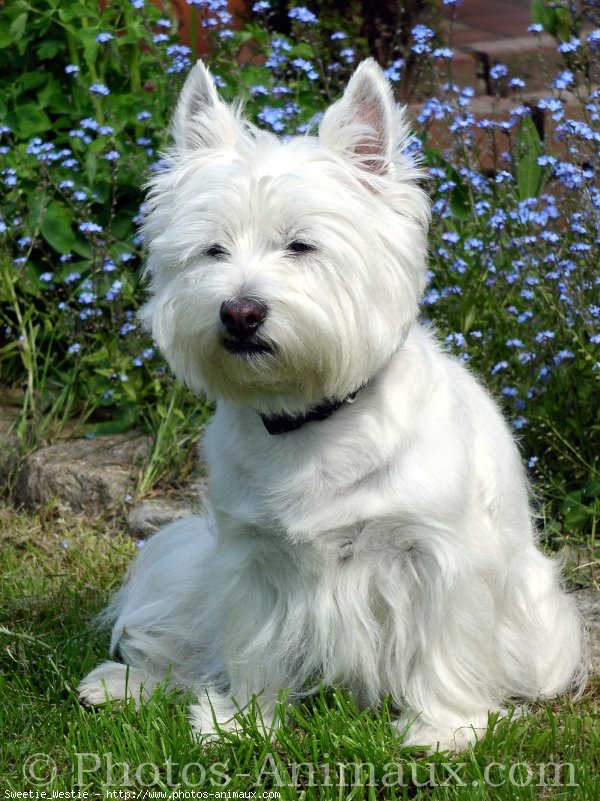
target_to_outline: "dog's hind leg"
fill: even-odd
[[[111,657],[120,657],[125,664],[114,661],[103,663],[84,678],[78,689],[83,701],[90,704],[104,703],[107,697],[118,699],[134,697],[137,702],[147,699],[156,685],[168,679],[170,687],[192,688],[222,681],[224,672],[218,632],[217,612],[211,603],[214,593],[215,571],[209,566],[216,547],[210,520],[199,517],[189,517],[173,523],[149,539],[133,564],[124,584],[101,617],[102,622],[112,624]]]

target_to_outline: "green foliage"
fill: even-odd
[[[202,24],[202,36],[192,35],[191,49],[178,44],[176,20],[167,4],[163,13],[150,3],[115,0],[102,12],[96,1],[8,0],[0,19],[0,179],[6,190],[0,217],[0,365],[2,382],[24,387],[22,435],[29,446],[52,435],[69,417],[78,416],[96,436],[140,424],[159,432],[142,487],[174,469],[186,469],[195,436],[189,433],[209,412],[174,382],[135,319],[144,292],[140,280],[143,244],[135,228],[141,212],[142,186],[168,142],[168,123],[183,76],[201,47],[210,49],[209,66],[226,100],[240,95],[252,120],[281,136],[313,130],[325,105],[338,96],[359,59],[370,51],[373,18],[362,18],[364,3],[352,2],[344,26],[337,6],[289,9],[279,2],[236,21],[219,2],[193,4],[192,19]],[[600,434],[596,402],[599,367],[597,250],[599,194],[596,186],[599,98],[596,86],[598,34],[571,40],[580,18],[571,17],[567,36],[563,4],[535,3],[534,16],[560,39],[566,69],[553,79],[537,110],[545,115],[544,141],[507,66],[495,65],[489,72],[498,94],[513,94],[514,102],[502,119],[479,119],[468,111],[473,92],[455,86],[447,49],[437,48],[435,31],[422,24],[408,32],[405,16],[388,25],[390,60],[386,73],[406,98],[412,96],[411,79],[427,99],[417,113],[417,130],[424,141],[434,213],[431,231],[430,284],[422,307],[459,359],[468,362],[498,396],[521,441],[526,462],[550,504],[552,542],[587,537],[593,554],[600,501],[585,489],[597,483]],[[582,105],[578,118],[567,119],[564,91],[575,88]],[[426,13],[429,3],[414,3],[414,14]]]
[[[572,12],[572,4],[566,0],[532,0],[531,7],[532,22],[542,25],[545,32],[554,37],[559,39],[566,40],[573,32],[574,23],[576,18]],[[574,27],[579,28],[580,24]]]
[[[19,382],[25,377],[24,411],[29,420],[30,444],[49,434],[65,417],[65,391],[69,398],[69,413],[93,421],[91,434],[121,430],[148,419],[148,425],[160,425],[160,413],[151,413],[173,395],[172,380],[136,324],[135,313],[144,293],[140,285],[141,243],[135,229],[143,196],[141,186],[167,143],[168,122],[181,82],[179,65],[166,53],[176,24],[151,4],[140,10],[126,0],[108,4],[104,11],[95,0],[66,4],[51,0],[41,0],[32,5],[24,0],[9,0],[0,21],[0,121],[6,144],[0,156],[1,173],[7,190],[1,208],[0,361],[3,383]],[[196,407],[188,393],[185,404]]]

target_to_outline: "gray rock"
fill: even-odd
[[[19,409],[12,406],[0,406],[0,488],[5,484],[11,471],[18,461],[20,446],[19,438],[16,432],[16,426],[19,416]]]
[[[29,508],[44,505],[54,498],[62,505],[76,511],[81,510],[97,514],[121,504],[125,495],[133,489],[144,460],[149,452],[152,438],[138,433],[128,433],[92,439],[63,440],[53,445],[39,449],[26,459],[19,473],[15,494],[15,502]]]
[[[144,538],[151,535],[164,526],[183,517],[191,516],[196,512],[190,499],[179,499],[164,497],[144,500],[137,503],[128,516],[128,525],[131,534],[137,537]]]
[[[600,675],[600,592],[592,588],[582,589],[575,593],[576,599],[588,632],[588,649],[590,673],[595,676]]]

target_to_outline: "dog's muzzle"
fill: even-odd
[[[272,353],[273,348],[255,334],[267,318],[268,308],[264,302],[256,298],[243,296],[229,298],[220,305],[220,319],[227,333],[223,340],[223,345],[228,352],[237,355],[244,355]]]

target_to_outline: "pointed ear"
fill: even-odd
[[[342,98],[331,106],[325,113],[319,128],[319,139],[324,146],[343,152],[366,171],[376,174],[384,174],[388,169],[393,156],[395,135],[395,122],[398,114],[389,82],[378,64],[372,59],[367,59],[359,65],[349,82]]]
[[[172,133],[178,150],[195,150],[200,148],[233,145],[236,137],[237,121],[235,112],[220,99],[213,78],[200,59],[189,73],[181,92],[172,122]]]

